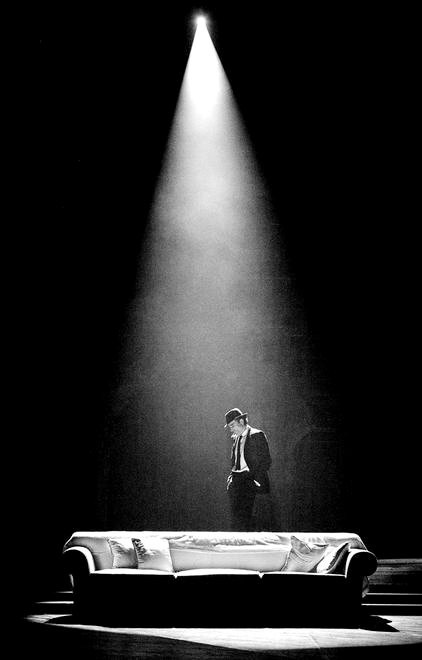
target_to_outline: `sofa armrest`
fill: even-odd
[[[72,583],[74,587],[76,581],[82,580],[90,575],[89,574],[95,571],[95,564],[93,556],[91,552],[88,548],[80,546],[73,546],[63,551],[63,558],[65,570],[71,577]]]
[[[345,574],[346,578],[353,579],[358,576],[361,577],[368,576],[374,573],[377,568],[377,558],[373,553],[366,550],[358,549],[351,549],[347,555],[345,567]]]

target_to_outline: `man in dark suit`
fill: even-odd
[[[270,489],[268,470],[271,464],[271,459],[267,439],[263,431],[253,428],[248,424],[247,413],[242,413],[240,409],[235,408],[228,411],[225,415],[226,422],[225,427],[229,429],[233,443],[231,458],[233,467],[227,480],[227,489],[230,500],[232,531],[252,531],[253,524],[252,517],[255,495],[269,493]]]

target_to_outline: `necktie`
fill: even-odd
[[[240,451],[241,437],[243,436],[239,436],[237,443],[236,452],[236,457],[235,470],[240,470]]]

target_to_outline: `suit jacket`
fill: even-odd
[[[271,460],[268,443],[265,433],[261,430],[250,427],[245,440],[244,451],[244,455],[245,461],[248,467],[251,478],[259,483],[261,486],[256,488],[257,492],[262,493],[268,493],[270,489],[268,470],[271,464]],[[232,468],[235,464],[235,442],[232,448]]]

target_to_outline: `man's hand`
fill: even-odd
[[[227,483],[226,490],[229,490],[230,487],[233,479],[231,472],[227,479]]]

